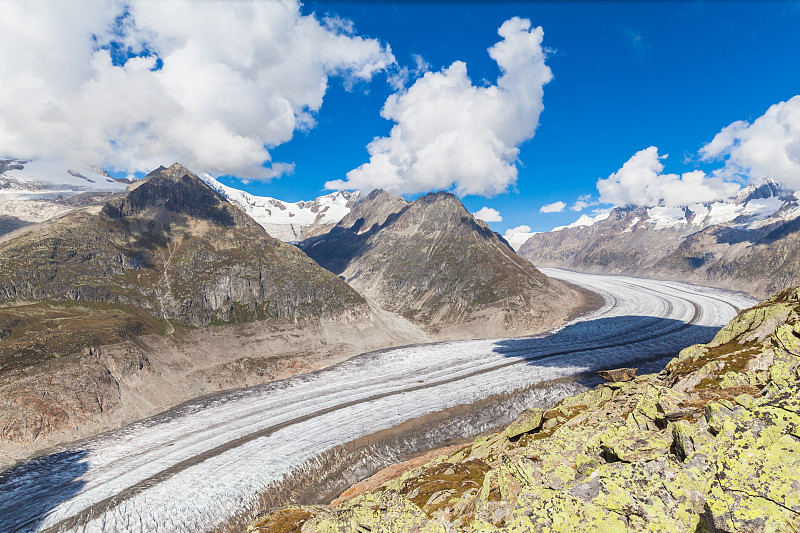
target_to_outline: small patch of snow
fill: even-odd
[[[555,227],[550,231],[557,231],[570,228],[589,226],[606,219],[609,216],[610,212],[604,212],[606,213],[601,213],[593,217],[583,214],[579,219],[572,223],[568,225]]]
[[[721,224],[729,222],[733,220],[739,216],[744,206],[729,202],[720,202],[715,202],[711,205],[707,219],[703,225],[706,226]]]
[[[751,200],[745,204],[742,214],[752,216],[761,219],[769,217],[778,211],[784,204],[785,201],[775,196],[767,198]]]
[[[635,217],[628,226],[623,232],[624,233],[628,232],[632,232],[637,223],[642,219],[639,217]]]
[[[674,228],[686,224],[686,213],[683,207],[654,207],[647,210],[650,221],[654,224],[655,229],[659,229]]]

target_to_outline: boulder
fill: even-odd
[[[544,417],[544,410],[536,408],[531,408],[524,411],[508,426],[504,432],[505,436],[510,439],[520,436],[526,433],[540,429],[543,423]]]
[[[596,372],[597,375],[608,382],[622,382],[629,381],[635,378],[638,368],[617,368],[619,369],[605,370]]]

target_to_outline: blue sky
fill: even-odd
[[[138,0],[75,0],[71,2],[6,0],[0,24],[0,156],[36,161],[48,169],[103,167],[119,175],[138,175],[174,161],[253,193],[290,201],[307,200],[326,193],[331,181],[365,188],[382,186],[411,198],[430,190],[454,190],[472,213],[488,206],[503,217],[490,225],[499,232],[523,224],[542,232],[597,210],[626,204],[678,206],[724,198],[745,184],[769,177],[794,190],[800,186],[800,1],[621,2],[350,2]],[[561,212],[539,212],[543,205],[564,202]],[[581,196],[589,198],[585,209],[570,209]]]
[[[525,223],[538,232],[571,222],[581,214],[572,211],[544,214],[537,212],[542,205],[560,200],[570,204],[581,194],[597,195],[595,180],[607,177],[637,151],[652,145],[670,156],[664,161],[666,171],[679,173],[698,168],[713,169],[720,164],[697,162],[696,152],[728,123],[760,117],[769,106],[800,93],[800,7],[790,2],[513,2],[509,3],[447,2],[431,5],[413,2],[396,4],[306,2],[304,13],[335,14],[352,20],[358,33],[388,42],[399,63],[413,65],[413,54],[421,55],[434,71],[463,59],[474,84],[496,80],[499,70],[485,50],[498,41],[497,28],[511,16],[525,17],[544,29],[544,45],[551,50],[547,60],[555,79],[544,87],[544,109],[534,138],[521,145],[519,175],[515,190],[489,198],[466,196],[461,199],[472,212],[486,205],[500,211],[504,221],[490,224],[498,231]],[[256,193],[294,201],[320,195],[324,181],[339,178],[368,159],[365,146],[373,137],[388,135],[392,123],[380,117],[379,110],[393,89],[380,76],[346,91],[340,79],[333,78],[314,128],[271,151],[275,160],[295,162],[294,173],[269,182],[243,185],[235,180],[226,180]]]

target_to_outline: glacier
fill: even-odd
[[[718,328],[755,301],[744,294],[671,282],[543,269],[546,275],[586,287],[604,296],[603,307],[549,334],[535,337],[446,342],[384,350],[361,355],[329,368],[273,383],[198,399],[146,420],[60,448],[0,474],[0,531],[151,532],[185,532],[211,529],[257,503],[259,496],[275,487],[288,474],[304,468],[335,447],[419,417],[515,391],[528,391],[527,405],[547,406],[586,387],[577,380],[599,369],[626,366],[645,366],[675,354],[686,345],[708,341]]]

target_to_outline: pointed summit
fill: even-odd
[[[751,184],[742,189],[737,195],[735,199],[735,204],[740,205],[756,199],[765,199],[773,197],[781,197],[785,191],[780,184],[768,178],[767,178],[759,185]]]
[[[105,205],[102,212],[111,218],[117,219],[139,215],[149,210],[172,214],[188,215],[199,219],[211,221],[224,226],[231,226],[244,221],[244,216],[221,195],[210,187],[197,176],[178,163],[175,163],[168,168],[161,166],[148,174],[135,188],[131,188],[124,197],[112,200]]]
[[[339,223],[337,227],[342,228],[355,228],[358,233],[363,233],[374,227],[380,226],[384,224],[389,216],[398,212],[405,208],[409,203],[401,197],[395,196],[381,189],[375,189],[362,199],[355,204],[352,209]]]
[[[476,221],[455,195],[445,192],[430,193],[410,203],[379,190],[371,193],[354,207],[351,213],[327,234],[302,241],[299,246],[319,264],[346,280],[349,284],[386,309],[400,314],[441,338],[462,338],[476,335],[507,335],[542,331],[564,320],[581,296],[545,276],[530,263],[521,258],[483,222]]]

